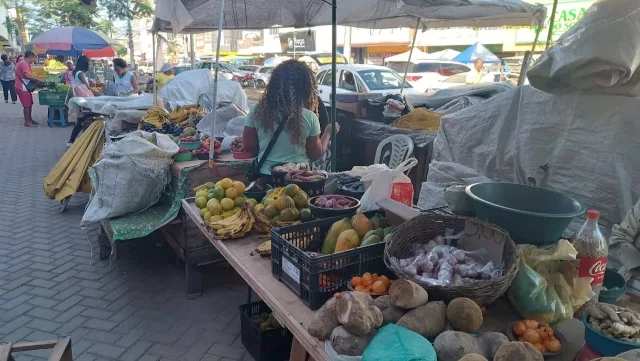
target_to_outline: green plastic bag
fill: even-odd
[[[431,343],[425,338],[414,332],[394,324],[389,324],[379,330],[363,354],[362,361],[437,361],[437,355]]]

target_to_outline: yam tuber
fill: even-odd
[[[483,320],[482,311],[478,304],[472,300],[467,298],[456,298],[450,302],[447,308],[447,319],[452,328],[457,331],[469,332],[470,333],[477,331],[482,326]]]
[[[406,313],[397,323],[399,325],[417,333],[428,339],[435,337],[444,332],[447,320],[446,318],[447,306],[441,301],[431,302],[418,307]]]
[[[438,335],[433,344],[438,357],[438,361],[457,361],[469,354],[483,354],[482,347],[474,336],[464,332],[450,331],[446,331]],[[525,361],[523,360],[516,360],[519,361]]]
[[[589,322],[592,327],[606,336],[615,338],[625,342],[636,343],[640,343],[640,338],[637,337],[640,332],[640,315],[637,313],[627,308],[604,303],[597,303],[589,308]]]
[[[509,339],[504,334],[497,332],[484,332],[479,335],[478,340],[479,344],[483,347],[483,355],[489,359],[493,359],[498,350],[505,344],[509,343]]]
[[[343,292],[337,298],[335,309],[338,321],[347,331],[360,336],[369,334],[375,329],[381,326],[383,319],[382,313],[377,307],[373,305],[373,300],[370,295],[360,292]]]
[[[310,335],[319,339],[320,340],[324,340],[328,338],[336,327],[340,326],[337,317],[335,308],[337,299],[332,297],[316,312],[309,325],[308,330]]]
[[[533,345],[527,342],[509,342],[498,349],[494,357],[494,361],[544,361],[542,353],[536,349]]]
[[[465,356],[459,360],[457,361],[489,361],[483,356],[478,354],[472,353],[474,354],[469,354]]]
[[[396,323],[402,318],[406,311],[393,305],[393,303],[389,295],[385,295],[381,296],[374,300],[374,305],[379,308],[382,314],[383,318],[383,325],[386,325],[390,323]]]
[[[404,309],[413,309],[427,303],[428,299],[428,295],[426,290],[414,282],[406,279],[398,280],[392,283],[389,289],[389,295],[395,306]]]
[[[361,356],[373,338],[371,334],[358,336],[353,334],[346,330],[342,325],[333,330],[330,336],[331,347],[340,355],[355,356]]]

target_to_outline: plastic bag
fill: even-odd
[[[374,175],[368,174],[362,177],[363,182],[366,190],[361,200],[361,205],[357,212],[364,212],[379,209],[377,202],[388,197],[399,202],[411,207],[413,203],[414,190],[410,178],[403,173],[414,167],[419,162],[414,158],[410,158],[401,163],[396,169],[390,169],[382,170]],[[374,177],[373,181],[369,187],[366,186],[367,182],[370,177]]]
[[[550,249],[540,249],[531,245],[518,245],[518,251],[521,255],[520,269],[508,291],[508,297],[521,315],[528,319],[534,319],[540,322],[550,323],[572,318],[575,311],[594,296],[590,283],[591,277],[578,278],[575,266],[572,262],[576,261],[577,251],[566,239],[561,239],[556,246]]]
[[[424,337],[414,332],[400,326],[394,324],[390,324],[379,329],[377,333],[365,351],[362,357],[362,361],[437,361],[436,353],[431,343]]]
[[[386,103],[386,105],[383,112],[383,116],[386,117],[393,118],[397,118],[402,116],[402,111],[404,110],[405,106],[406,105],[402,102],[394,99],[388,99]]]
[[[391,169],[385,164],[374,164],[369,166],[357,166],[353,167],[351,171],[345,172],[348,175],[353,176],[357,176],[361,177],[361,181],[363,182],[365,190],[368,189],[379,172]]]

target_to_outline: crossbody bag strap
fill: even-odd
[[[262,158],[259,159],[258,164],[258,169],[261,169],[262,166],[266,160],[280,134],[283,130],[284,126],[286,122],[286,118],[282,120],[271,139],[262,157]]]

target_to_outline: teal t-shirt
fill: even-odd
[[[269,169],[272,165],[283,163],[309,163],[309,159],[306,153],[306,139],[312,136],[316,136],[320,134],[320,127],[319,120],[316,114],[307,109],[303,109],[302,116],[302,135],[304,139],[302,146],[292,144],[289,136],[285,128],[276,141],[266,160],[261,168],[260,173],[267,175],[271,174]],[[258,159],[261,159],[274,133],[277,128],[277,124],[274,125],[274,129],[268,134],[258,125],[253,122],[254,109],[251,109],[245,121],[245,126],[255,128],[258,136],[259,152]]]

